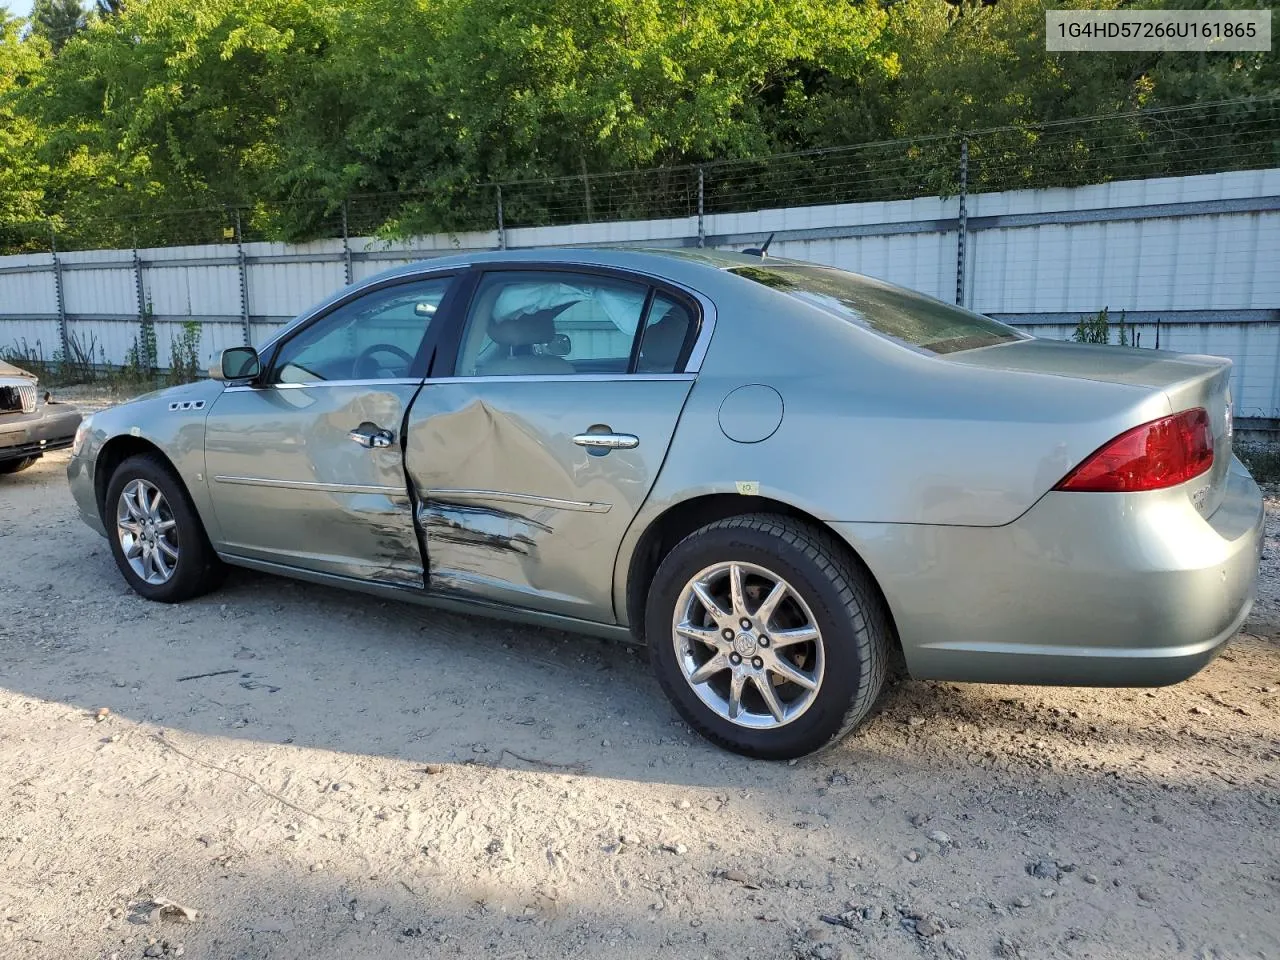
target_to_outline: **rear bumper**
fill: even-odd
[[[46,403],[30,414],[10,413],[0,414],[0,461],[20,459],[30,456],[37,456],[48,451],[71,446],[77,429],[82,419],[80,412],[74,405],[62,403]]]
[[[881,584],[894,616],[910,673],[919,678],[983,682],[1104,686],[1158,686],[1182,681],[1204,667],[1243,624],[1253,603],[1263,538],[1264,511],[1260,491],[1243,466],[1233,458],[1222,503],[1209,519],[1198,515],[1184,489],[1128,495],[1051,492],[1015,522],[995,528],[854,524],[832,524],[859,552]]]

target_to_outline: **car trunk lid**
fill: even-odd
[[[1229,384],[1232,361],[1219,357],[1177,354],[1172,352],[1038,339],[1028,339],[945,356],[945,362],[995,369],[1042,374],[1143,387],[1162,392],[1168,399],[1172,413],[1203,406],[1208,414],[1214,440],[1214,461],[1210,471],[1188,482],[1188,495],[1202,515],[1212,515],[1223,498],[1232,452],[1232,414]]]

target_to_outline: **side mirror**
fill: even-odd
[[[573,345],[570,337],[566,334],[561,333],[554,336],[544,347],[542,352],[547,355],[559,357],[565,357],[572,353]]]
[[[414,312],[416,316],[423,317],[432,317],[436,313],[437,305],[429,302],[417,302],[414,307]]]
[[[209,371],[210,377],[215,380],[228,381],[251,379],[258,377],[261,370],[260,360],[256,350],[249,345],[225,349],[222,353],[219,363],[212,366]]]

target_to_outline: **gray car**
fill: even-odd
[[[338,292],[260,346],[226,350],[210,380],[149,395],[92,416],[79,433],[68,475],[84,520],[106,537],[125,580],[143,597],[173,603],[213,589],[225,564],[454,609],[647,642],[659,682],[685,720],[717,744],[755,757],[792,758],[833,743],[869,714],[895,656],[915,678],[1008,683],[1147,686],[1174,683],[1203,668],[1243,623],[1253,600],[1264,517],[1259,489],[1232,452],[1228,360],[1032,339],[1003,324],[895,286],[830,268],[758,256],[690,252],[575,249],[457,255],[393,270]]]
[[[50,393],[41,391],[37,375],[0,360],[0,476],[17,473],[32,466],[47,452],[71,446],[81,419],[80,413],[74,405],[54,400]]]

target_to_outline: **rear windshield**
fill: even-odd
[[[1022,339],[1026,336],[1004,324],[926,296],[833,268],[807,265],[770,264],[732,268],[729,272],[773,288],[819,308],[839,318],[866,328],[903,343],[939,354],[949,353]]]

